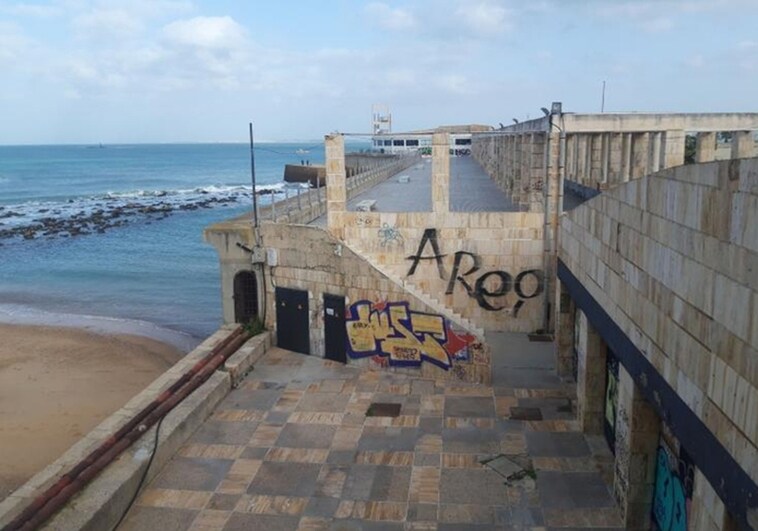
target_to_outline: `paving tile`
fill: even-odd
[[[235,507],[235,512],[240,512],[256,514],[283,515],[299,515],[303,513],[310,499],[306,497],[263,495],[251,495],[242,497]]]
[[[295,409],[297,411],[324,412],[336,412],[334,413],[344,412],[350,396],[333,393],[305,393],[301,398]]]
[[[441,472],[440,485],[440,502],[449,504],[459,503],[481,505],[503,505],[507,503],[507,492],[506,487],[503,483],[504,479],[493,471],[483,468],[479,470],[473,469],[443,468]]]
[[[196,517],[199,511],[183,509],[177,509],[150,507],[134,506],[129,513],[128,517],[119,528],[120,531],[143,531],[147,529],[159,529],[162,531],[187,531]]]
[[[200,512],[190,526],[189,531],[217,531],[223,528],[231,515],[231,511],[207,509]]]
[[[262,460],[265,456],[269,449],[269,447],[253,447],[247,446],[240,455],[240,458],[249,459],[257,459]]]
[[[481,524],[491,525],[495,523],[495,508],[487,505],[482,505],[449,503],[442,503],[439,508],[439,519],[440,523],[461,523],[483,525]]]
[[[351,467],[336,465],[323,465],[319,473],[317,480],[316,488],[314,496],[333,497],[338,498],[342,496],[348,472]]]
[[[431,521],[436,522],[438,517],[438,505],[433,503],[410,503],[408,508],[407,519],[409,521]]]
[[[355,463],[356,459],[357,451],[353,450],[331,450],[328,455],[326,462],[330,464],[347,465]]]
[[[332,528],[332,524],[333,520],[329,518],[313,516],[303,516],[298,524],[297,531],[330,531]]]
[[[290,531],[297,529],[300,519],[298,516],[281,516],[239,513],[234,512],[230,517],[222,531]]]
[[[540,471],[537,475],[537,484],[541,503],[546,508],[570,509],[583,508],[615,507],[615,503],[602,479],[599,474],[590,472],[558,472]]]
[[[417,441],[422,435],[421,431],[417,428],[387,428],[365,427],[358,442],[358,450],[378,451],[383,450],[406,451],[414,451]]]
[[[352,465],[347,471],[347,475],[342,492],[342,498],[346,500],[369,500],[371,496],[371,492],[375,476],[378,466],[370,465]]]
[[[339,505],[340,501],[339,499],[331,497],[311,497],[305,510],[304,514],[310,516],[326,517],[329,518],[333,517]]]
[[[409,489],[409,502],[438,504],[440,499],[440,469],[429,467],[413,467],[411,475],[411,483]]]
[[[440,467],[441,463],[440,453],[432,453],[416,452],[414,455],[413,466],[421,466]]]
[[[529,454],[533,457],[582,457],[590,455],[590,450],[582,434],[567,432],[563,433],[541,432],[526,432],[527,447]]]
[[[191,490],[214,491],[219,484],[225,477],[232,465],[233,461],[226,459],[212,459],[196,458],[174,457],[151,484],[151,488],[158,488]]]
[[[501,445],[501,438],[497,431],[493,429],[481,429],[473,427],[465,427],[467,428],[447,429],[442,430],[443,451],[451,453],[471,453],[492,454],[499,453]]]
[[[217,510],[229,511],[233,510],[241,498],[241,494],[230,494],[214,493],[208,503],[207,508]]]
[[[278,462],[263,462],[247,490],[249,494],[263,494],[293,496],[309,496],[313,494],[316,488],[316,483],[321,467],[317,464]]]
[[[138,504],[143,506],[186,509],[202,510],[207,504],[213,494],[210,492],[153,488],[148,488],[143,492],[138,501]]]
[[[226,397],[222,401],[219,406],[222,409],[244,409],[265,411],[273,407],[281,395],[281,390],[271,390],[259,389],[253,390],[237,389],[235,393],[231,393]]]
[[[375,471],[374,477],[369,496],[369,500],[382,501],[407,501],[410,483],[411,471],[411,467],[402,467],[378,466]]]
[[[299,448],[330,448],[335,433],[337,428],[332,426],[301,424],[286,424],[281,431],[275,444],[280,447]]]
[[[189,442],[197,443],[216,444],[245,445],[249,440],[257,427],[258,422],[233,422],[209,419],[192,435]]]
[[[494,401],[492,397],[447,396],[446,395],[444,403],[444,415],[447,417],[494,417],[495,413],[494,405]]]

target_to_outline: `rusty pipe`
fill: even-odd
[[[159,411],[164,415],[204,381],[234,352],[247,340],[248,335],[243,333],[242,326],[234,330],[174,383],[87,456],[38,497],[17,516],[3,531],[15,531],[19,529],[34,529],[60,508],[71,495],[76,492],[126,448],[130,445],[156,421],[154,414]],[[204,375],[202,381],[193,383],[199,374]],[[88,472],[97,463],[101,465],[93,472]],[[171,398],[177,396],[182,396],[177,402]],[[163,406],[170,403],[171,407],[167,409]],[[84,481],[76,481],[82,476]],[[129,442],[123,446],[125,440]],[[151,423],[146,424],[149,418]],[[186,389],[190,390],[182,393]]]

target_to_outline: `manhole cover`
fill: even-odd
[[[396,417],[400,415],[401,404],[393,403],[371,403],[366,413],[366,416],[371,417]]]
[[[543,420],[542,412],[541,412],[540,408],[530,407],[510,407],[510,418],[514,420],[536,421]]]

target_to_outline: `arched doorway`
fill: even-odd
[[[258,295],[256,275],[250,271],[241,271],[235,275],[234,280],[233,293],[235,312],[235,322],[240,323],[250,323],[251,320],[258,315]]]

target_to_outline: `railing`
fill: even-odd
[[[326,214],[326,186],[315,188],[284,188],[284,198],[276,200],[277,193],[273,190],[268,193],[259,194],[259,198],[270,195],[271,203],[259,208],[259,220],[283,223],[308,223],[321,216]],[[363,192],[377,184],[419,162],[421,158],[419,154],[410,154],[387,164],[370,169],[346,179],[346,191],[348,200]]]

